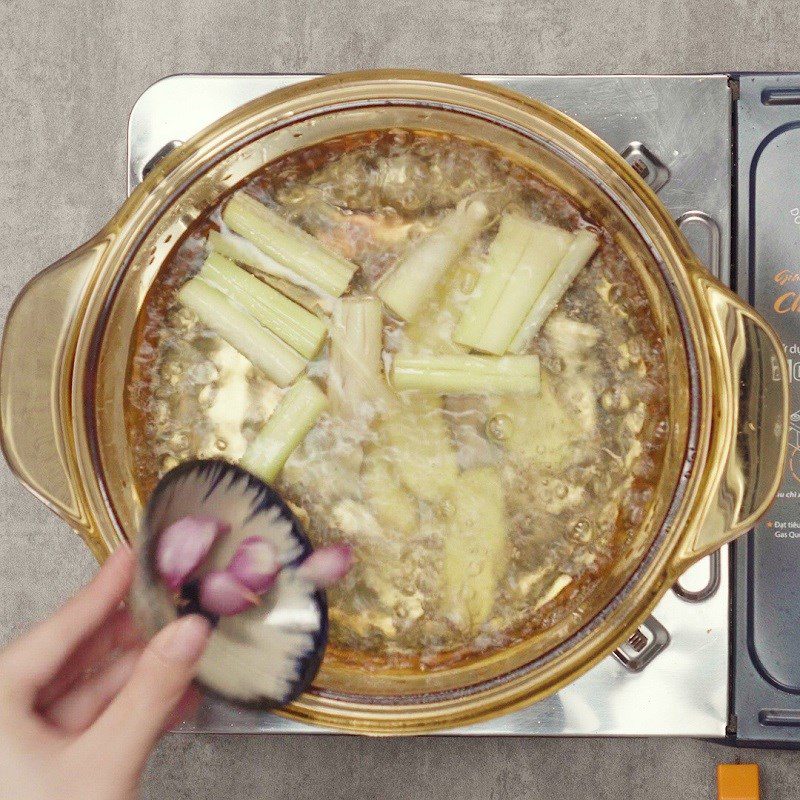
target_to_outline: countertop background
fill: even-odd
[[[799,6],[774,0],[662,0],[547,2],[516,0],[427,2],[356,0],[261,2],[194,0],[60,0],[0,0],[0,106],[4,116],[0,131],[0,313],[1,318],[27,279],[92,235],[109,218],[125,196],[126,119],[137,97],[156,79],[177,72],[322,72],[378,66],[409,66],[472,73],[632,73],[800,70]],[[372,740],[338,736],[258,737],[169,735],[158,748],[146,773],[145,799],[293,798],[412,800],[427,798],[469,800],[642,798],[646,800],[698,800],[715,797],[715,763],[756,760],[762,767],[763,796],[768,800],[800,798],[798,753],[738,750],[693,740],[461,739]],[[95,566],[84,544],[21,487],[2,463],[0,475],[0,644],[54,609],[89,577]]]

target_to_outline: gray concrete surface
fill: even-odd
[[[800,69],[800,38],[796,4],[747,0],[540,2],[512,0],[434,2],[354,0],[259,2],[195,0],[60,0],[0,0],[0,107],[3,111],[0,129],[0,315],[28,278],[95,232],[124,198],[125,121],[137,96],[156,79],[175,72],[329,71],[370,66],[415,66],[465,72],[669,72]],[[715,762],[755,759],[762,765],[765,799],[800,798],[796,775],[800,757],[793,753],[737,751],[707,743],[673,740],[369,740],[333,737],[169,737],[158,747],[148,771],[143,795],[150,800],[165,798],[325,798],[480,800],[610,798],[624,796],[657,800],[712,798]],[[5,641],[54,608],[89,576],[94,565],[82,543],[20,487],[3,464],[0,471],[0,641]]]

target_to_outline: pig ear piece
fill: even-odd
[[[221,459],[187,461],[164,475],[154,491],[146,509],[137,545],[139,567],[130,602],[135,617],[151,635],[181,613],[202,613],[216,624],[198,674],[199,685],[235,703],[271,708],[287,704],[308,687],[319,668],[327,641],[328,615],[324,589],[345,574],[351,563],[350,548],[337,546],[313,551],[304,530],[285,502],[273,489],[246,471]]]

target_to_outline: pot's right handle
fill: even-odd
[[[76,530],[85,535],[88,531],[88,522],[79,493],[75,490],[70,463],[71,432],[66,422],[70,417],[70,409],[63,406],[69,397],[75,339],[77,335],[76,321],[87,280],[106,247],[106,240],[96,239],[86,244],[40,273],[25,286],[14,302],[6,320],[0,352],[0,442],[8,464],[25,486]]]
[[[706,332],[711,350],[712,386],[712,433],[705,479],[717,487],[710,495],[702,524],[693,540],[686,543],[683,556],[689,562],[713,551],[752,527],[768,508],[779,486],[785,468],[789,406],[789,381],[786,360],[781,342],[773,330],[756,311],[702,269],[694,269],[689,272],[699,302],[705,307]]]

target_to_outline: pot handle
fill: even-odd
[[[772,502],[784,472],[787,446],[789,403],[789,381],[786,361],[781,343],[774,331],[758,313],[702,269],[689,271],[697,299],[706,309],[706,332],[711,350],[712,420],[711,444],[704,479],[717,489],[711,492],[696,536],[684,545],[684,559],[691,562],[713,551],[752,527]]]
[[[88,279],[106,248],[107,240],[95,239],[84,245],[40,273],[25,286],[14,302],[8,315],[0,348],[0,443],[9,466],[25,486],[88,541],[90,525],[74,481],[69,442],[72,434],[68,422],[72,410],[63,404],[69,402],[70,382],[81,299]]]

